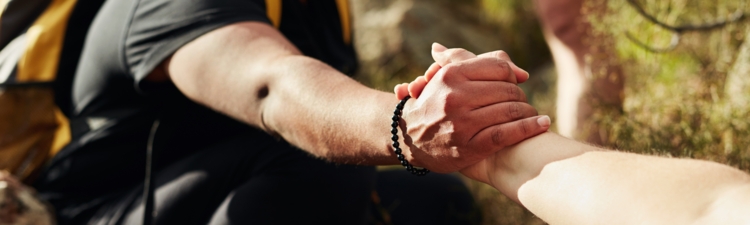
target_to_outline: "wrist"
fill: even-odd
[[[400,147],[404,156],[408,161],[414,165],[422,166],[419,160],[415,158],[413,152],[417,150],[413,143],[412,138],[408,134],[408,130],[415,120],[414,115],[407,112],[414,110],[414,106],[416,99],[410,97],[404,104],[401,115],[399,119],[398,134]],[[397,103],[392,105],[394,106],[399,103]],[[394,157],[395,159],[395,152]]]
[[[580,155],[586,152],[601,150],[600,149],[566,138],[550,132],[546,132],[537,136],[498,152],[495,156],[494,165],[487,167],[487,173],[489,184],[513,199],[517,199],[517,192],[520,187],[527,182],[537,177],[545,166],[553,162],[570,158]]]
[[[408,171],[415,175],[419,176],[423,176],[430,172],[427,168],[418,168],[414,167],[404,155],[402,150],[400,146],[402,145],[399,139],[404,139],[399,137],[398,132],[399,128],[399,124],[405,123],[405,120],[402,119],[401,116],[403,112],[403,108],[410,97],[407,96],[399,102],[395,108],[393,113],[391,127],[392,127],[391,132],[392,136],[391,140],[393,141],[392,146],[397,157],[401,165]]]

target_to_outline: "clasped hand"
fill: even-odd
[[[547,131],[550,123],[548,117],[541,117],[533,107],[526,102],[526,96],[517,84],[526,81],[529,76],[527,72],[517,67],[504,52],[499,51],[487,53],[477,56],[463,49],[447,49],[441,45],[435,43],[431,52],[435,62],[425,74],[409,84],[396,85],[395,91],[397,98],[401,99],[408,95],[412,96],[415,100],[409,100],[404,108],[401,129],[405,128],[404,143],[410,149],[404,153],[409,161],[416,166],[422,166],[436,172],[445,173],[459,171],[476,164],[506,147]],[[469,176],[476,179],[482,178]]]

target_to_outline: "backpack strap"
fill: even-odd
[[[351,44],[351,33],[350,14],[349,9],[348,0],[336,0],[338,10],[339,14],[342,31],[342,36],[344,41],[347,45]]]
[[[351,43],[351,31],[350,10],[348,0],[336,0],[336,3],[340,20],[341,27],[342,33],[342,37],[344,41],[347,45]],[[279,28],[282,19],[281,14],[282,5],[281,4],[281,0],[265,0],[266,6],[266,10],[267,16],[272,23],[274,27]]]
[[[265,0],[266,6],[266,10],[267,16],[271,21],[274,27],[278,29],[280,27],[281,17],[281,0]]]

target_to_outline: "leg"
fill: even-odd
[[[388,224],[432,224],[436,225],[445,224],[480,224],[482,219],[480,210],[463,182],[456,175],[446,174],[432,174],[422,177],[417,177],[406,171],[398,169],[378,172],[377,185],[377,194],[374,198],[375,205],[372,210],[375,218]]]
[[[204,224],[210,222],[215,224],[280,223],[307,223],[311,221],[325,221],[344,224],[359,224],[364,223],[370,193],[374,184],[374,169],[370,167],[338,166],[311,157],[307,154],[290,146],[284,142],[254,142],[251,137],[242,136],[199,152],[179,161],[156,173],[155,212],[154,224]],[[109,222],[121,220],[121,224],[140,224],[143,218],[142,184],[131,189],[131,193],[104,207],[93,221],[105,221]]]

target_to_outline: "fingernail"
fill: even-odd
[[[549,127],[551,123],[551,120],[548,115],[547,117],[546,115],[541,117],[540,116],[537,120],[537,122],[541,127],[545,127],[545,128]]]
[[[436,42],[435,41],[432,45],[432,50],[436,52],[442,52],[448,49],[444,46]]]

